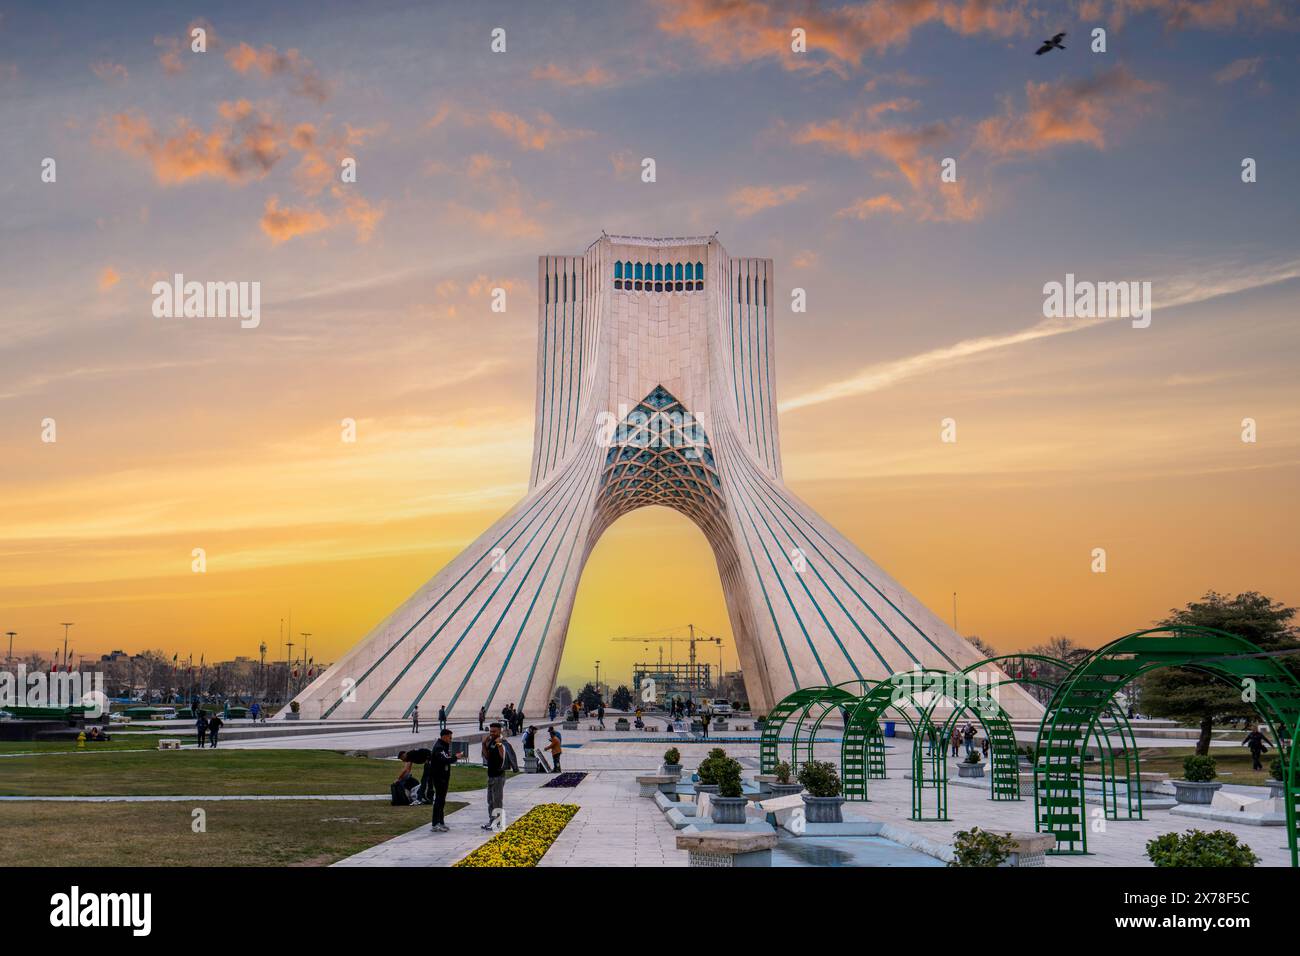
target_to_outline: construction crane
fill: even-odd
[[[721,638],[714,636],[697,636],[694,624],[687,624],[689,636],[683,637],[668,636],[664,637],[633,636],[610,638],[611,642],[633,642],[660,645],[659,652],[659,664],[663,664],[663,644],[688,643],[689,653],[690,674],[695,674],[697,657],[696,648],[697,643],[711,643],[716,644],[720,650],[724,642]],[[718,677],[721,682],[721,662]]]

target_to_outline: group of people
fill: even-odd
[[[450,782],[451,766],[460,759],[460,754],[452,749],[452,731],[444,726],[440,731],[439,738],[431,748],[420,748],[399,752],[398,759],[404,762],[396,782],[400,786],[412,777],[412,768],[418,764],[424,766],[415,801],[420,804],[432,803],[432,832],[448,832],[444,817],[446,798]]]
[[[210,716],[200,710],[196,718],[197,745],[201,750],[205,745],[205,741],[210,741],[210,748],[217,748],[219,733],[225,722],[215,713]]]

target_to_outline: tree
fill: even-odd
[[[570,689],[565,685],[560,685],[555,688],[553,696],[556,701],[560,711],[567,711],[573,701],[573,695]]]
[[[617,710],[628,711],[632,710],[633,700],[633,696],[629,688],[625,685],[620,685],[613,693],[611,699],[612,707]]]
[[[582,705],[584,712],[594,711],[602,701],[599,693],[593,683],[588,682],[579,693],[578,698]]]
[[[998,652],[992,646],[977,635],[970,635],[965,638],[984,658],[990,658],[998,656]]]
[[[1141,679],[1140,690],[1143,711],[1153,716],[1196,722],[1200,730],[1195,753],[1202,755],[1208,754],[1214,723],[1226,720],[1248,720],[1258,713],[1252,703],[1244,701],[1241,688],[1208,674],[1186,668],[1166,668],[1151,672]],[[1189,602],[1183,609],[1171,609],[1169,616],[1159,625],[1199,626],[1225,631],[1250,641],[1266,652],[1300,647],[1291,621],[1297,611],[1257,592],[1243,592],[1232,598],[1210,590],[1200,601]],[[1278,659],[1300,678],[1300,655]]]

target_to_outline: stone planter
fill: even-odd
[[[813,797],[805,794],[802,798],[805,808],[805,820],[809,823],[843,823],[842,807],[845,800],[842,796],[828,797]]]
[[[791,796],[801,793],[803,789],[802,785],[794,782],[790,783],[782,783],[773,781],[770,785],[771,793],[773,797],[780,797]]]
[[[300,720],[300,713],[290,710],[285,713],[285,720]]]
[[[749,801],[744,796],[738,797],[727,797],[711,794],[710,801],[710,816],[713,823],[718,824],[744,824],[746,820],[745,809]]]
[[[567,730],[578,730],[578,721],[566,720],[562,724],[562,729]]]
[[[1285,782],[1280,780],[1269,779],[1267,783],[1270,789],[1269,795],[1269,799],[1285,799]]]
[[[1212,804],[1215,792],[1223,785],[1217,782],[1194,782],[1182,780],[1171,781],[1175,789],[1175,799],[1179,804],[1202,805]]]
[[[984,778],[984,765],[982,762],[973,764],[963,761],[957,764],[959,777],[970,778]]]
[[[772,792],[771,785],[777,782],[774,774],[757,774],[754,778],[755,782],[758,786],[761,794],[767,795]]]
[[[664,762],[659,769],[659,774],[673,776],[680,778],[682,772],[682,768],[680,763],[669,764]]]
[[[630,724],[625,718],[618,718],[615,723],[615,730],[626,732],[630,730]]]
[[[719,790],[719,786],[715,784],[708,784],[696,783],[694,789],[696,793],[707,793],[712,796],[716,796]]]

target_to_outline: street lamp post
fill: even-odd
[[[12,666],[13,656],[13,642],[17,632],[7,630],[6,635],[9,639],[9,645],[8,654],[6,660],[7,665]]]
[[[601,692],[599,671],[600,669],[600,660],[595,660],[596,672],[596,678],[595,687],[597,695],[603,700],[603,696]]]
[[[63,660],[65,670],[67,669],[68,657],[68,629],[76,622],[61,622],[61,624],[65,629]]]

